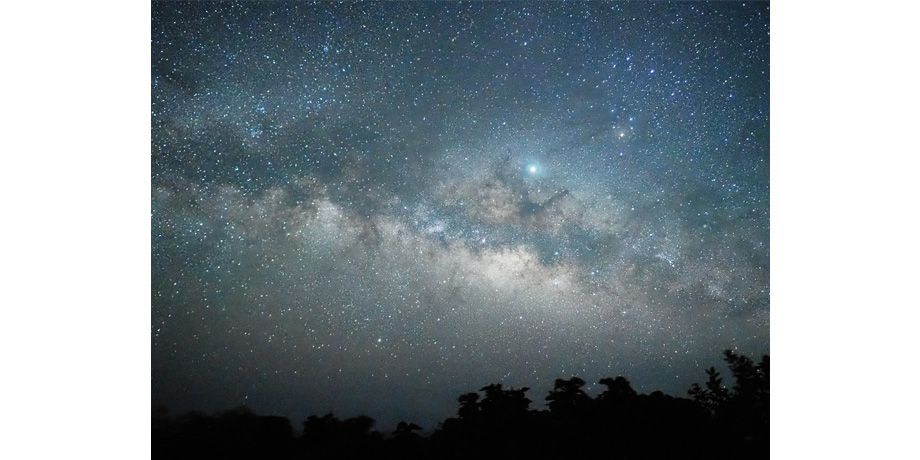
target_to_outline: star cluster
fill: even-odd
[[[531,399],[540,402],[555,378],[577,375],[590,382],[625,374],[640,392],[658,390],[681,396],[728,347],[755,357],[769,352],[769,4],[765,2],[369,2],[154,2],[152,6],[151,120],[152,180],[152,393],[154,405],[213,411],[245,404],[257,411],[304,419],[308,414],[371,415],[385,429],[407,419],[429,428],[456,411],[456,396],[490,383],[532,387]]]

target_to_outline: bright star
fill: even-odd
[[[529,170],[531,173],[535,173],[537,169],[536,166],[531,166],[530,165]]]

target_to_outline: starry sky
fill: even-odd
[[[326,2],[153,2],[151,14],[151,293],[152,403],[179,413],[192,409],[210,412],[246,405],[258,413],[291,417],[296,428],[309,414],[370,415],[385,432],[404,419],[430,429],[457,411],[456,397],[491,383],[528,387],[538,409],[555,378],[580,376],[594,393],[600,378],[624,374],[639,392],[663,391],[681,397],[729,347],[756,359],[770,348],[770,26],[768,2],[398,2],[345,4]]]

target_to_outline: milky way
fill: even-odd
[[[457,396],[491,383],[528,387],[538,408],[555,378],[578,376],[589,382],[624,374],[641,393],[659,389],[680,397],[728,347],[756,358],[769,352],[769,4],[765,2],[416,3],[154,2],[152,8],[152,402],[180,412],[195,408],[209,412],[247,405],[257,412],[292,417],[296,426],[309,414],[370,415],[384,432],[403,419],[429,428],[457,411]]]

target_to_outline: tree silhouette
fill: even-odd
[[[374,420],[366,415],[340,420],[330,413],[322,416],[310,415],[304,423],[301,438],[294,440],[290,420],[282,417],[258,416],[244,406],[211,416],[196,411],[172,419],[164,408],[156,408],[152,415],[152,458],[187,458],[346,459],[389,458],[404,460],[434,458],[459,459],[517,459],[601,456],[612,459],[704,458],[708,459],[766,459],[769,455],[769,356],[764,356],[759,363],[728,350],[722,354],[734,381],[730,390],[714,366],[704,370],[708,378],[704,385],[694,384],[688,392],[692,399],[674,397],[658,391],[639,395],[624,376],[599,379],[606,389],[593,400],[584,391],[585,381],[578,377],[555,380],[545,399],[550,410],[533,410],[526,394],[529,388],[506,388],[499,382],[459,396],[457,417],[445,419],[429,437],[420,436],[421,426],[401,420],[388,439],[373,429]]]
[[[479,393],[471,392],[460,396],[458,400],[460,407],[458,414],[461,419],[470,420],[475,419],[479,412],[479,406],[477,403],[479,399]]]
[[[479,405],[480,411],[484,416],[494,418],[506,418],[518,416],[527,412],[529,406],[532,401],[525,396],[528,387],[516,390],[512,388],[508,389],[503,389],[502,384],[492,384],[478,390],[485,392],[486,396]]]
[[[607,377],[602,379],[598,382],[608,388],[597,397],[597,413],[595,421],[595,428],[599,436],[613,437],[619,441],[620,450],[626,449],[629,440],[634,440],[640,431],[637,421],[637,393],[625,377],[619,376],[614,379]]]
[[[760,452],[768,452],[769,446],[769,356],[763,356],[761,361],[758,365],[745,356],[736,354],[730,350],[725,350],[724,358],[730,369],[735,380],[732,393],[720,412],[720,416],[729,423],[736,437],[744,440],[741,447],[745,449],[754,449]]]
[[[734,384],[731,391],[723,386],[721,378],[713,366],[705,371],[709,378],[704,389],[695,383],[688,392],[698,404],[711,414],[713,431],[719,433],[718,441],[732,450],[747,452],[753,458],[766,458],[769,454],[769,356],[763,356],[759,365],[745,355],[739,355],[730,350],[725,350],[722,355],[734,378]]]
[[[599,381],[600,384],[607,386],[607,389],[598,397],[602,400],[621,400],[637,396],[636,392],[632,387],[629,381],[625,377],[619,376],[614,379],[608,378],[604,378]]]
[[[556,379],[554,383],[554,387],[545,399],[549,402],[547,404],[551,412],[563,416],[571,416],[576,414],[586,408],[590,404],[591,398],[581,389],[585,385],[585,381],[578,377],[573,377],[569,380],[561,379]]]
[[[396,430],[393,433],[395,437],[416,437],[419,436],[413,432],[415,431],[419,431],[423,428],[414,423],[409,423],[402,421],[398,423]]]
[[[705,389],[701,388],[698,383],[694,383],[688,393],[692,397],[694,401],[698,402],[710,412],[714,414],[718,408],[723,407],[728,400],[730,395],[729,390],[722,385],[722,379],[714,367],[704,370],[708,376]]]
[[[735,379],[734,391],[736,398],[740,398],[754,402],[768,402],[769,398],[769,356],[763,356],[760,364],[756,364],[749,358],[743,355],[736,355],[732,350],[725,350],[724,355],[727,363]]]

